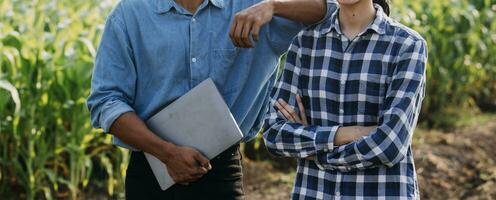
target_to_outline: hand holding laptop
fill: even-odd
[[[166,150],[167,154],[162,158],[158,158],[166,164],[169,174],[175,182],[181,184],[186,184],[195,181],[200,178],[210,170],[211,166],[208,159],[195,149],[188,147],[184,147],[174,145]]]
[[[192,182],[200,178],[211,169],[208,159],[212,159],[230,147],[236,144],[241,140],[243,136],[234,118],[220,93],[211,79],[207,79],[196,86],[191,90],[147,120],[146,123],[150,130],[165,141],[172,145],[163,150],[169,152],[164,156],[159,158],[146,152],[145,155],[156,178],[163,191],[177,183],[185,183]]]

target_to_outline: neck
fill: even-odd
[[[192,13],[195,13],[198,8],[203,2],[205,0],[175,0],[176,2],[177,3],[187,10]]]
[[[348,36],[353,36],[349,38],[354,37],[364,30],[370,23],[374,20],[376,11],[372,2],[372,0],[365,1],[359,1],[358,3],[351,5],[340,5],[339,18],[341,28],[344,33]]]

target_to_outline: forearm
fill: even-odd
[[[394,129],[385,125],[381,125],[367,136],[336,148],[330,152],[321,152],[317,153],[316,157],[317,166],[322,169],[339,170],[337,171],[346,172],[360,170],[382,166],[392,167],[402,160],[406,155],[407,149],[410,143],[406,140],[410,136],[403,136],[399,137],[392,134],[405,135],[410,135],[412,131],[408,131],[404,126]]]
[[[269,152],[275,155],[280,156],[299,158],[305,158],[315,154],[319,151],[330,151],[334,148],[333,139],[338,126],[333,127],[305,126],[295,123],[286,123],[285,121],[281,121],[274,123],[270,123],[270,121],[266,121],[267,125],[266,130],[263,136]]]
[[[366,126],[351,126],[347,127],[331,126],[326,127],[314,126],[307,126],[307,127],[293,123],[285,123],[284,125],[279,123],[270,126],[264,134],[265,143],[270,153],[281,156],[300,158],[306,158],[321,152],[328,152],[332,151],[339,146],[347,144],[357,140],[369,134],[377,126],[364,127]]]
[[[133,112],[128,112],[123,114],[113,123],[111,127],[110,132],[121,140],[125,143],[145,152],[149,153],[159,158],[161,154],[162,155],[174,146],[174,144],[167,142],[156,136],[153,132],[149,130],[143,121]]]
[[[334,139],[334,143],[337,147],[338,146],[344,145],[352,142],[370,134],[370,132],[377,126],[349,126],[347,127],[340,127],[337,131]]]
[[[276,16],[283,17],[288,19],[306,24],[313,24],[318,22],[323,19],[326,14],[326,0],[266,0],[273,5],[274,9],[274,13]]]

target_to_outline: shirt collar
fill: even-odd
[[[173,9],[174,4],[173,0],[155,0],[156,4],[156,7],[155,12],[159,14],[162,14],[167,12],[171,10],[172,7]],[[208,0],[212,5],[217,7],[220,8],[224,8],[225,4],[224,0]]]
[[[386,33],[385,32],[386,26],[386,22],[388,19],[387,15],[384,12],[381,6],[377,4],[373,4],[376,10],[376,15],[374,21],[365,29],[363,33],[365,33],[369,31],[373,31],[381,35]],[[339,34],[343,34],[342,33],[338,18],[339,8],[338,9],[331,17],[330,23],[327,23],[321,30],[323,31],[320,33],[325,34],[334,31],[338,32]]]
[[[211,3],[215,6],[219,8],[224,8],[225,4],[225,1],[223,0],[210,0]]]

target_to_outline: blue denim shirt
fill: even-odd
[[[269,92],[275,81],[275,72],[279,57],[287,50],[294,36],[304,27],[300,24],[276,17],[261,29],[260,38],[253,49],[242,49],[234,47],[228,35],[229,29],[233,18],[236,13],[257,3],[262,0],[205,0],[195,13],[190,13],[172,0],[122,0],[114,9],[108,18],[96,58],[93,75],[91,93],[87,102],[91,115],[92,126],[102,129],[108,133],[113,122],[125,112],[134,112],[144,121],[207,78],[212,78],[220,91],[244,135],[244,141],[253,138],[260,129],[262,116],[266,111]],[[330,16],[336,7],[333,1],[329,1],[327,15]],[[123,147],[132,148],[114,137],[114,143]]]

